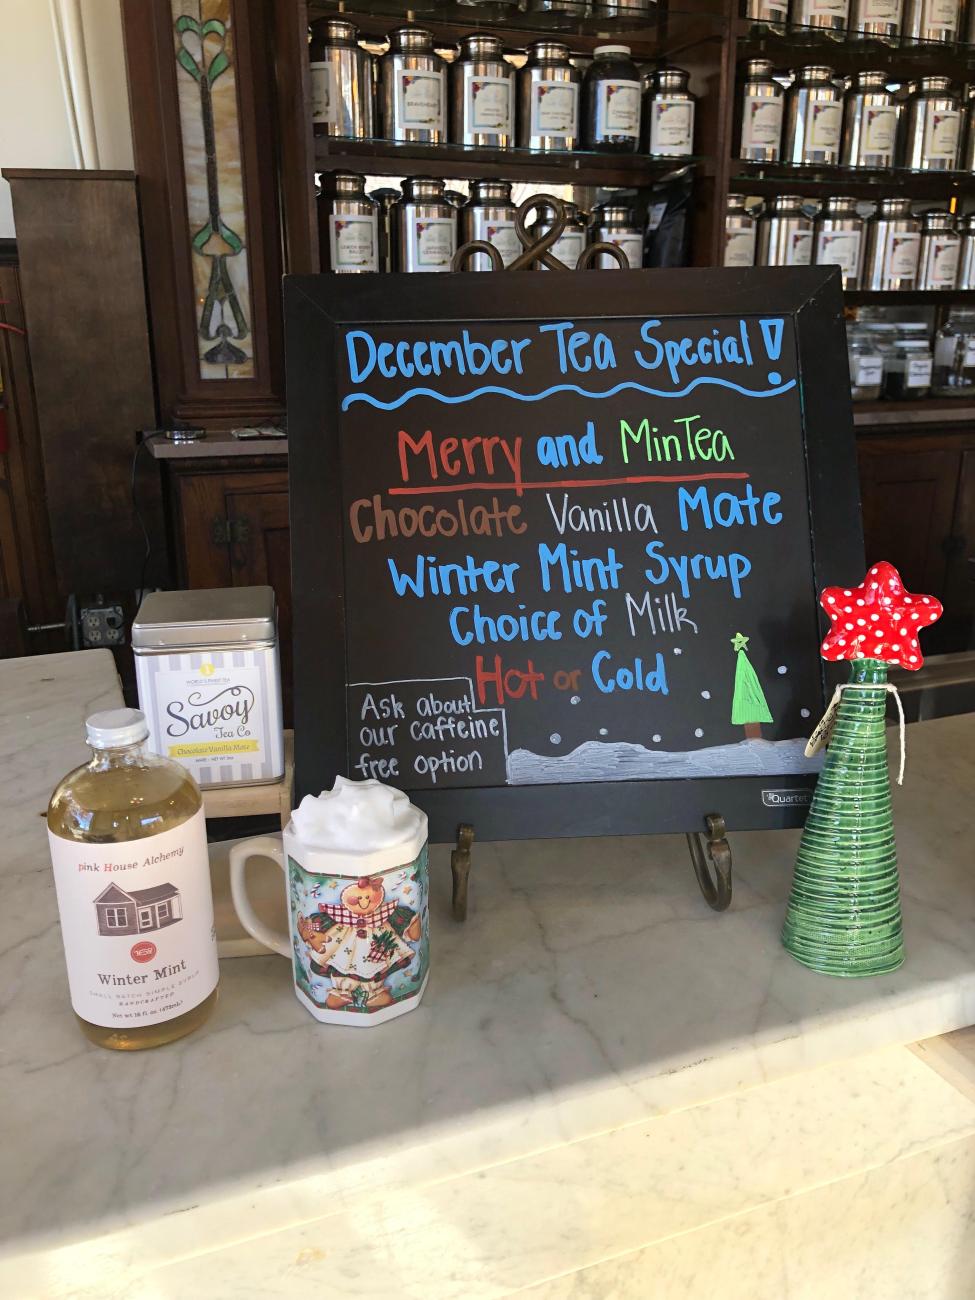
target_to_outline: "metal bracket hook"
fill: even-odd
[[[706,841],[701,832],[688,832],[686,837],[691,859],[701,892],[709,906],[716,911],[727,910],[732,898],[732,853],[726,837],[725,819],[719,814],[709,814],[704,818],[707,829]],[[713,876],[709,864],[713,867]]]

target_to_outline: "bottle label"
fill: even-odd
[[[607,233],[600,241],[616,247],[624,254],[631,269],[641,269],[643,262],[643,234],[635,233]],[[617,261],[604,253],[599,259],[600,265],[599,269],[625,269],[618,266]]]
[[[955,238],[943,241],[935,239],[932,243],[925,288],[932,290],[954,289],[957,276],[959,255],[959,243]]]
[[[341,216],[333,214],[329,216],[331,269],[336,272],[351,272],[378,271],[378,225],[377,214],[367,215],[347,215]]]
[[[808,127],[807,148],[821,150],[834,150],[839,147],[842,119],[842,104],[811,101],[807,110],[807,121]]]
[[[521,253],[522,247],[516,231],[514,222],[506,220],[497,220],[485,222],[483,238],[495,247],[502,257],[505,268]]]
[[[864,21],[877,22],[899,23],[901,14],[901,6],[902,0],[863,0],[861,8],[861,16]]]
[[[555,257],[570,269],[575,269],[578,259],[584,251],[586,246],[586,238],[584,232],[572,230],[563,233],[549,251]],[[550,269],[542,263],[539,268],[546,270]]]
[[[508,135],[513,129],[513,107],[512,82],[509,78],[494,76],[478,76],[467,79],[466,96],[466,114],[467,130],[471,132],[495,132]]]
[[[893,151],[897,119],[897,113],[893,107],[864,105],[864,128],[860,154],[889,154]]]
[[[335,72],[330,62],[314,62],[310,64],[312,122],[336,126],[340,124],[340,99],[336,83]]]
[[[563,81],[536,82],[532,87],[531,106],[531,136],[576,137],[578,133],[578,112],[579,88],[577,84]]]
[[[783,102],[781,97],[773,97],[754,95],[746,95],[744,101],[744,110],[742,128],[742,148],[771,146],[777,149],[780,143],[783,114]]]
[[[799,229],[791,232],[786,251],[786,265],[791,266],[809,265],[812,261],[813,241],[813,234],[812,229]]]
[[[179,827],[144,839],[110,844],[91,844],[72,841],[48,832],[72,1005],[81,1018],[99,1026],[129,1030],[162,1023],[194,1009],[212,993],[219,979],[204,813],[202,808]]]
[[[443,101],[444,91],[443,74],[438,70],[414,70],[400,70],[397,83],[397,112],[398,125],[403,128],[412,128],[438,131],[443,129]]]
[[[882,357],[878,354],[862,354],[853,358],[852,376],[854,385],[858,387],[870,387],[879,385],[882,381],[883,373],[883,364]]]
[[[932,29],[949,32],[954,32],[958,29],[959,17],[959,9],[958,0],[925,0],[923,11],[922,27]]]
[[[883,275],[884,280],[907,278],[912,279],[916,276],[920,247],[920,233],[916,232],[894,233],[889,240],[884,260]]]
[[[816,263],[821,264],[833,264],[839,266],[844,279],[849,278],[856,279],[859,271],[860,231],[821,231],[818,237]]]
[[[693,148],[694,103],[689,100],[665,97],[652,100],[650,130],[650,154],[682,155],[691,153]]]
[[[456,226],[453,218],[425,218],[412,220],[409,231],[413,246],[413,264],[418,270],[433,271],[449,271],[451,262],[456,250]]]
[[[597,83],[596,125],[595,132],[597,140],[613,135],[638,138],[640,125],[641,89],[639,81],[630,80],[604,80]]]
[[[909,357],[906,362],[905,373],[905,387],[910,388],[923,388],[929,386],[931,381],[933,364],[931,355],[920,357]]]
[[[952,162],[956,161],[960,123],[960,112],[952,109],[929,109],[926,115],[923,137],[923,155],[926,160],[948,160]]]
[[[754,266],[756,234],[754,228],[725,230],[725,237],[724,267],[749,267]]]

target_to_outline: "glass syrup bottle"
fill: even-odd
[[[216,1002],[219,976],[202,796],[194,779],[179,763],[148,753],[146,716],[135,709],[117,709],[92,715],[85,726],[93,757],[61,780],[49,803],[47,822],[72,1004],[83,1033],[97,1045],[118,1050],[134,1050],[162,1045],[190,1033],[204,1023]]]

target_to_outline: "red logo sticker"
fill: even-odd
[[[131,948],[130,953],[133,960],[139,963],[146,963],[152,960],[156,956],[157,948],[153,942],[146,940],[135,943]]]

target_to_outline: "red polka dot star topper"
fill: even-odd
[[[935,597],[907,592],[895,566],[887,562],[879,562],[870,568],[862,584],[852,589],[831,587],[824,590],[820,602],[832,621],[832,627],[822,644],[821,653],[824,659],[831,661],[873,658],[911,670],[919,670],[924,662],[918,639],[919,630],[936,622],[943,614],[943,606]]]

